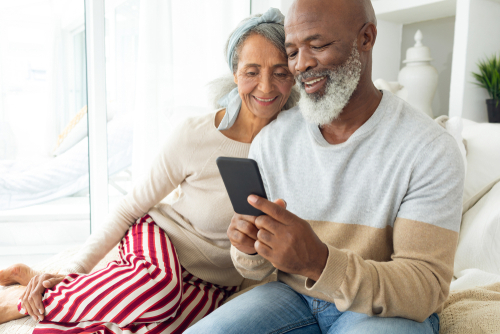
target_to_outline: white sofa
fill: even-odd
[[[466,142],[467,156],[467,170],[464,193],[462,226],[455,261],[455,276],[451,286],[451,293],[450,297],[455,296],[462,291],[468,291],[478,286],[498,286],[498,294],[499,300],[496,305],[500,305],[500,124],[475,123],[464,119],[462,135]],[[493,307],[483,303],[479,312],[462,313],[457,318],[456,310],[452,309],[454,304],[446,305],[445,311],[441,315],[441,334],[464,333],[500,333],[500,307]],[[0,334],[26,334],[32,332],[35,323],[29,316],[0,326]],[[35,269],[55,273],[78,250],[75,248],[62,253],[39,265]],[[107,262],[118,257],[114,250],[104,259],[99,264],[94,270],[104,267]],[[479,326],[479,322],[484,320],[482,313],[488,314],[489,328]],[[467,330],[463,332],[464,324],[468,324]],[[245,288],[250,283],[245,282]]]

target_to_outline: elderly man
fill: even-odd
[[[448,295],[460,225],[464,170],[458,148],[452,137],[425,115],[386,91],[378,91],[371,82],[372,52],[377,33],[375,16],[370,0],[298,0],[292,5],[285,23],[288,63],[301,88],[302,97],[298,107],[282,113],[255,138],[249,155],[259,163],[268,196],[273,202],[252,195],[248,199],[252,205],[267,214],[259,217],[235,215],[227,232],[233,245],[232,258],[237,269],[245,277],[261,280],[277,269],[278,281],[259,286],[228,303],[187,332],[194,333],[439,333],[439,320],[437,315]]]

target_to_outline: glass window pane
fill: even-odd
[[[230,75],[224,56],[224,49],[227,38],[241,20],[250,15],[250,1],[216,0],[212,1],[196,0],[169,1],[105,0],[106,32],[106,84],[107,88],[109,196],[110,211],[131,188],[134,181],[138,181],[149,169],[151,163],[173,127],[186,117],[210,111],[206,87],[209,82],[223,75]]]
[[[15,262],[34,264],[66,248],[82,244],[89,235],[90,227],[89,219],[87,115],[84,0],[55,1],[51,0],[0,0],[0,98],[0,268]]]

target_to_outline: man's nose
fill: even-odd
[[[314,57],[313,57],[305,52],[301,52],[299,51],[297,55],[297,58],[295,66],[295,71],[298,72],[303,73],[310,69],[315,67],[317,66],[317,62]]]

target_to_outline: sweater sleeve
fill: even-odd
[[[402,201],[393,229],[393,253],[389,262],[379,262],[365,259],[351,251],[338,249],[328,244],[329,254],[327,263],[318,281],[307,279],[304,287],[331,297],[340,311],[351,311],[384,317],[402,317],[422,322],[434,312],[438,312],[448,295],[450,283],[453,275],[453,266],[461,218],[461,210],[464,176],[464,168],[459,151],[449,134],[443,134],[430,143],[418,153],[411,174],[406,194]]]
[[[242,252],[233,246],[231,246],[231,257],[236,269],[243,277],[255,280],[261,281],[274,272],[275,268],[270,262],[258,254],[254,255],[250,255]],[[261,136],[257,135],[254,139],[250,148],[249,157],[250,159],[254,159],[258,164],[263,183],[267,194],[269,194],[269,190],[267,184],[265,171],[261,168],[262,162],[260,155],[260,140]]]
[[[135,222],[163,199],[179,185],[191,172],[189,165],[190,158],[196,148],[197,139],[192,130],[191,118],[178,127],[172,132],[156,158],[153,162],[150,170],[120,202],[101,227],[89,237],[82,248],[75,256],[69,264],[60,270],[60,274],[77,273],[89,273],[98,262],[122,239],[127,231]]]

